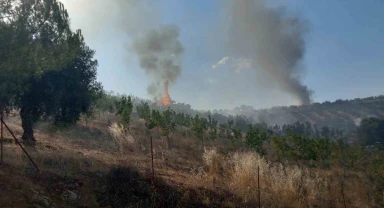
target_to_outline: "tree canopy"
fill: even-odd
[[[101,91],[101,84],[96,81],[97,60],[93,60],[94,52],[85,43],[80,31],[73,33],[70,29],[68,14],[62,3],[55,0],[5,0],[0,2],[0,111],[4,111],[11,107],[20,109],[20,114],[24,131],[23,139],[34,141],[32,126],[41,116],[52,116],[55,125],[67,125],[78,121],[82,113],[89,112],[94,101],[99,95]]]
[[[94,52],[81,40],[82,43],[77,50],[75,58],[65,67],[61,70],[47,71],[43,73],[40,77],[31,77],[27,83],[29,86],[22,95],[18,106],[21,109],[20,114],[24,131],[23,139],[34,141],[32,129],[34,123],[42,116],[53,117],[53,123],[57,126],[65,126],[76,123],[80,118],[81,114],[85,114],[91,111],[92,106],[101,94],[102,88],[100,83],[96,81],[97,69],[97,60],[93,60]],[[77,35],[82,39],[81,34]]]
[[[69,26],[69,18],[67,13],[62,4],[54,0],[5,0],[0,2],[0,96],[0,110],[8,108],[18,100],[18,96],[22,94],[27,86],[26,83],[33,77],[41,76],[45,71],[61,69],[64,66],[75,56],[75,50],[79,45],[78,39],[74,38]]]

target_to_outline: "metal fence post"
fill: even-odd
[[[1,131],[0,145],[1,147],[0,146],[1,151],[0,149],[1,153],[0,154],[1,154],[0,159],[0,163],[4,162],[3,161],[3,121],[2,123],[3,119],[3,114],[4,116],[3,110],[0,115],[0,121],[1,119],[0,124],[1,128],[0,132]]]
[[[258,168],[258,204],[259,208],[261,208],[261,204],[260,197],[261,199],[260,194],[260,182],[259,178],[260,180],[259,169],[259,165]]]
[[[4,121],[2,117],[1,119],[1,122],[6,128],[10,133],[14,139],[16,143],[20,146],[23,151],[27,156],[37,170],[39,173],[40,171],[40,169],[38,167],[27,152],[17,139],[16,137],[8,126]]]
[[[154,167],[154,162],[153,147],[153,141],[152,136],[150,136],[151,148],[151,155],[152,169],[152,183],[154,183],[155,174]]]

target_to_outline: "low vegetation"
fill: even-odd
[[[37,145],[27,149],[43,172],[36,173],[28,160],[14,144],[5,144],[5,165],[1,173],[12,181],[11,174],[23,179],[21,190],[27,192],[38,189],[37,194],[26,203],[39,204],[48,202],[49,206],[63,204],[70,206],[104,206],[121,207],[130,206],[147,207],[151,206],[160,207],[254,207],[258,205],[259,190],[262,207],[344,207],[344,202],[347,207],[383,207],[384,167],[384,153],[380,148],[346,144],[340,140],[321,138],[310,138],[292,133],[280,134],[256,124],[243,133],[237,139],[233,130],[227,129],[223,132],[219,129],[217,138],[209,140],[211,131],[208,127],[202,133],[206,139],[204,144],[193,127],[176,127],[168,137],[172,142],[172,147],[168,146],[167,135],[154,123],[151,112],[148,121],[138,118],[132,118],[128,132],[120,123],[120,118],[108,113],[97,116],[85,126],[85,121],[64,130],[59,129],[52,132],[49,123],[39,122],[36,128]],[[153,139],[155,174],[155,181],[152,181],[150,151],[150,135]],[[16,117],[7,117],[7,121],[18,134],[22,131],[19,126],[20,120]],[[4,181],[0,184],[11,184]],[[257,184],[259,179],[260,189]]]

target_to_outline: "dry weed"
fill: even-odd
[[[225,162],[225,158],[221,155],[218,153],[216,148],[212,148],[210,149],[204,148],[203,159],[205,165],[207,166],[209,175],[213,179],[214,183],[218,177],[223,176],[224,171],[226,163]]]
[[[110,134],[114,139],[114,140],[118,146],[120,151],[123,152],[126,150],[128,150],[133,151],[135,146],[135,141],[133,137],[129,133],[124,130],[124,128],[116,123],[113,123],[112,125],[108,127],[108,130]]]
[[[301,207],[302,206],[310,206],[318,203],[319,198],[323,196],[326,190],[327,184],[327,180],[315,172],[311,172],[307,169],[296,166],[290,166],[286,167],[279,163],[270,163],[256,153],[252,152],[246,153],[234,153],[229,159],[230,168],[229,171],[229,180],[228,185],[234,192],[240,196],[247,202],[252,202],[257,201],[258,167],[260,171],[260,176],[261,196],[265,199],[269,199],[270,206],[278,206],[285,205]]]
[[[206,165],[210,167],[214,166],[214,164],[218,158],[219,156],[217,152],[216,148],[210,148],[212,149],[204,148],[203,160]]]

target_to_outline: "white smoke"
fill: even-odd
[[[357,118],[353,119],[353,120],[356,126],[360,126],[361,124],[362,118]]]

